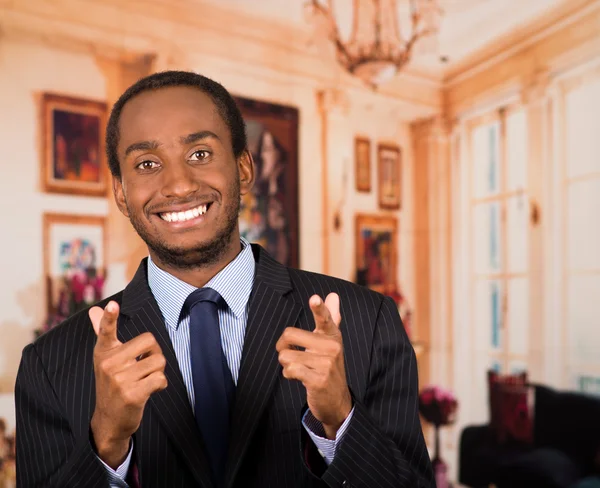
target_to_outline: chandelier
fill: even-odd
[[[335,47],[337,60],[346,71],[359,78],[374,89],[393,78],[411,58],[417,43],[424,43],[427,39],[435,41],[434,37],[439,30],[439,23],[442,13],[437,0],[402,0],[407,3],[409,31],[405,36],[401,31],[399,20],[400,13],[398,9],[396,0],[353,0],[353,25],[351,34],[347,42],[342,39],[331,0],[308,0],[306,5],[308,15],[318,32],[328,37]]]

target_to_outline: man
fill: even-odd
[[[107,128],[107,151],[117,205],[147,245],[150,252],[125,290],[66,321],[25,348],[16,384],[18,428],[17,463],[19,486],[96,487],[137,485],[151,487],[353,487],[386,488],[434,486],[431,465],[421,430],[417,404],[417,376],[415,356],[392,300],[342,280],[283,267],[259,247],[239,238],[238,221],[240,198],[250,190],[255,178],[253,160],[247,148],[244,121],[231,96],[221,85],[197,74],[164,71],[141,80],[127,90],[113,108]]]

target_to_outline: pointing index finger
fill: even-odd
[[[326,298],[325,302],[317,295],[313,295],[310,299],[309,304],[314,316],[316,326],[315,331],[321,332],[330,335],[336,334],[339,330],[340,319],[339,308],[339,296],[334,293],[330,293]]]
[[[110,301],[103,310],[99,307],[92,307],[88,313],[95,331],[98,338],[97,345],[103,348],[111,347],[120,342],[117,337],[117,320],[119,313],[119,306],[115,301]]]

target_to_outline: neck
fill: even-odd
[[[201,288],[207,284],[210,280],[236,258],[242,249],[239,232],[233,233],[226,250],[221,256],[219,260],[213,263],[200,265],[195,267],[193,266],[182,268],[176,267],[166,264],[162,261],[150,250],[150,255],[153,262],[161,269],[182,281],[191,285],[197,288]]]

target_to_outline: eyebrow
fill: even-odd
[[[191,144],[201,140],[209,138],[219,140],[221,139],[214,133],[211,131],[205,130],[190,134],[181,138],[180,141],[183,144]]]
[[[161,144],[157,141],[141,141],[132,144],[128,146],[125,152],[125,157],[131,153],[135,151],[156,150]]]

